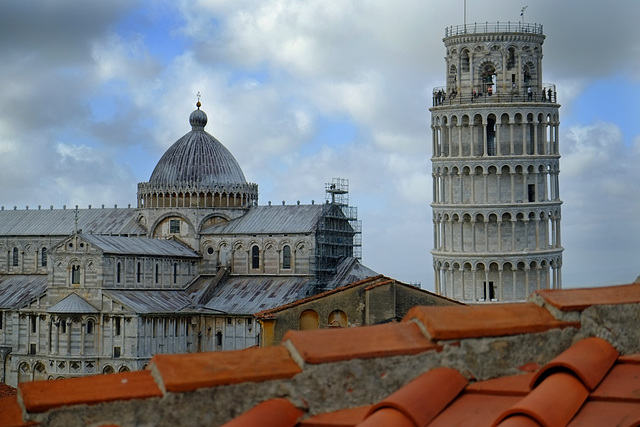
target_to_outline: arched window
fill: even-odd
[[[291,251],[290,247],[291,246],[285,245],[282,252],[283,256],[283,269],[290,269],[291,267]]]
[[[136,274],[136,282],[139,283],[141,282],[141,263],[139,262],[137,263]]]
[[[341,310],[333,310],[329,316],[328,322],[330,327],[339,328],[345,328],[349,326],[347,322],[347,313]]]
[[[116,272],[116,282],[119,283],[121,282],[121,263],[119,262],[117,263]]]
[[[17,247],[14,247],[13,250],[13,266],[18,266],[19,264],[19,252]]]
[[[178,268],[177,263],[174,263],[173,266],[173,282],[174,284],[177,283],[177,274]]]
[[[223,336],[221,331],[217,331],[219,332],[216,332],[216,345],[218,346],[222,346],[222,338]]]
[[[103,368],[103,374],[113,374],[115,372],[114,368],[109,365],[108,365]]]
[[[313,330],[318,329],[319,322],[318,319],[318,314],[313,310],[306,310],[301,313],[300,318],[300,330]]]
[[[258,246],[254,245],[252,248],[252,255],[251,253],[252,259],[252,268],[254,269],[258,269],[260,264],[259,261],[260,261],[259,254],[259,250]]]
[[[73,265],[71,269],[71,283],[74,284],[80,284],[80,266],[78,265]]]
[[[47,265],[47,249],[48,248],[44,247],[41,250],[41,265],[42,267],[46,267]]]
[[[88,335],[93,334],[94,328],[94,321],[91,319],[89,319],[86,324],[86,332]]]
[[[159,265],[157,262],[155,265],[155,283],[157,284],[159,281]]]

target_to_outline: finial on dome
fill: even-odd
[[[198,90],[197,96],[197,100],[198,98],[196,105],[196,106],[198,109],[199,110],[201,106],[200,98],[201,96],[200,92]]]

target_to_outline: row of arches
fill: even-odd
[[[309,270],[309,251],[312,245],[308,239],[300,239],[294,240],[287,238],[280,239],[274,238],[269,238],[265,240],[254,239],[247,241],[241,240],[231,241],[223,240],[218,242],[210,241],[205,241],[204,246],[205,262],[213,263],[218,267],[230,266],[233,273],[260,274],[279,274],[283,273],[300,274],[307,274]]]
[[[45,380],[63,379],[70,375],[76,376],[79,374],[96,374],[95,366],[96,362],[86,361],[82,362],[78,361],[59,361],[61,362],[50,361],[51,370],[48,370],[45,362],[39,360],[34,362],[21,361],[17,367],[18,379],[18,383]],[[106,364],[101,371],[104,374],[109,374],[117,372],[129,372],[131,369],[126,363],[116,365]]]
[[[504,259],[488,261],[458,261],[437,259],[434,263],[436,292],[444,296],[462,301],[474,302],[509,301],[524,301],[534,291],[544,289],[561,289],[561,255],[559,253],[548,257],[541,257],[537,259]]]
[[[433,176],[433,202],[437,204],[471,204],[534,203],[559,201],[559,169],[557,160],[547,164],[529,165],[478,165],[474,167],[467,165],[461,166],[455,165],[442,167],[434,163]]]
[[[319,329],[321,320],[317,312],[312,309],[307,309],[302,312],[299,317],[299,330],[314,330]],[[341,327],[343,328],[348,326],[348,316],[343,310],[333,310],[328,316],[326,322],[326,327]]]
[[[257,203],[258,197],[257,184],[252,184],[215,188],[203,188],[197,185],[186,185],[181,187],[175,186],[169,186],[170,188],[162,188],[144,183],[138,185],[138,208],[162,208],[185,207],[201,208],[224,207],[248,207]]]
[[[559,212],[544,212],[511,212],[483,214],[457,213],[438,215],[434,216],[434,250],[438,252],[481,253],[499,253],[545,251],[552,249],[561,249],[561,233],[560,226],[561,220]]]
[[[538,156],[559,155],[559,121],[556,107],[550,111],[525,113],[521,112],[510,113],[506,112],[500,113],[491,112],[483,114],[470,115],[466,113],[440,113],[432,115],[432,152],[434,158],[447,157],[531,156]]]

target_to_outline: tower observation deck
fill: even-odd
[[[521,301],[536,289],[561,288],[562,245],[560,236],[561,202],[559,195],[559,107],[555,85],[542,82],[542,45],[545,38],[541,25],[497,22],[448,27],[443,40],[446,48],[446,85],[434,88],[431,110],[434,247],[432,251],[436,293],[466,302]]]

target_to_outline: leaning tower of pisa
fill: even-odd
[[[446,49],[446,86],[434,88],[431,108],[434,242],[433,255],[436,293],[465,302],[522,301],[534,290],[561,287],[562,246],[560,237],[561,203],[559,196],[559,107],[555,85],[542,82],[542,46],[545,38],[541,25],[520,23],[482,23],[447,28],[443,39]]]

